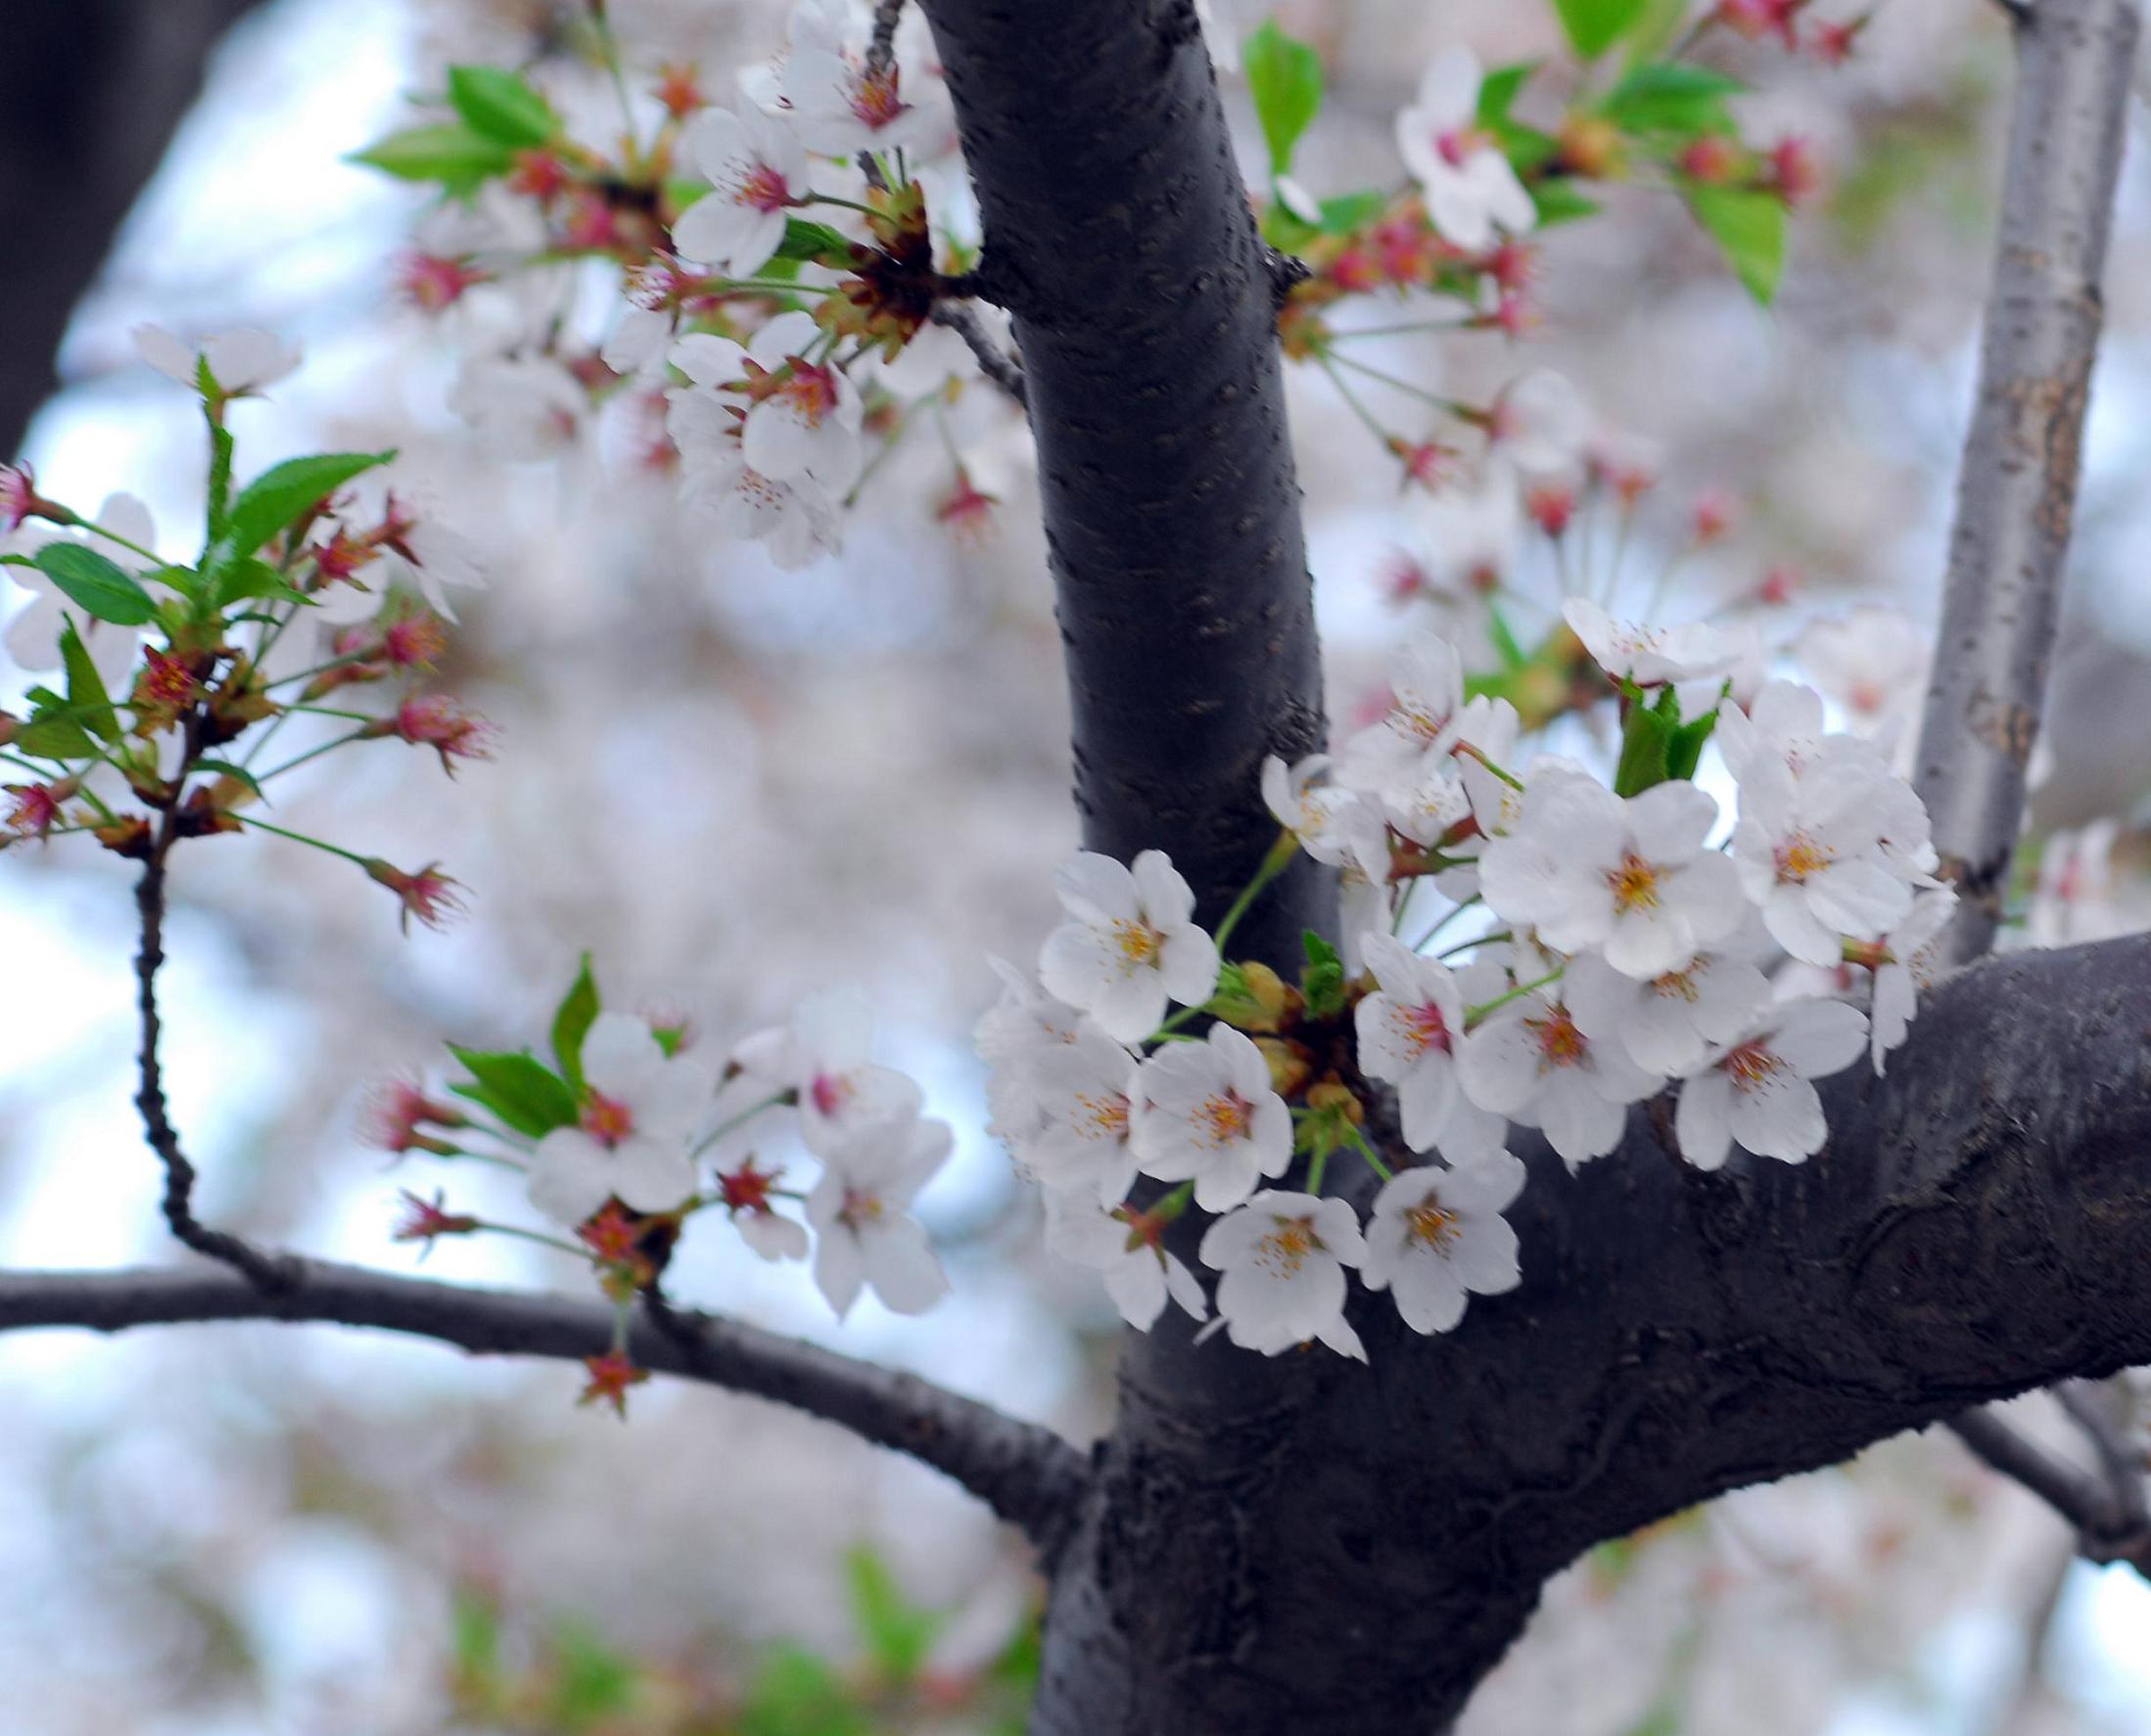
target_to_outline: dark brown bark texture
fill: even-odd
[[[32,414],[59,385],[54,360],[72,308],[96,277],[122,218],[162,158],[174,130],[199,93],[208,55],[220,35],[256,0],[14,0],[4,8],[8,36],[0,60],[0,232],[8,241],[0,277],[0,459],[13,456]]]
[[[1516,1212],[1524,1282],[1439,1339],[1414,1337],[1381,1296],[1355,1302],[1370,1368],[1316,1350],[1267,1361],[1192,1336],[1177,1313],[1126,1350],[1116,1425],[1099,1444],[1071,1541],[1053,1556],[1036,1736],[1319,1736],[1443,1729],[1520,1631],[1546,1577],[1595,1544],[1729,1488],[1839,1461],[1877,1438],[2069,1374],[2099,1375],[2151,1354],[2151,942],[2130,941],[1979,965],[1937,990],[1886,1081],[1848,1074],[1826,1089],[1831,1144],[1802,1168],[1746,1159],[1707,1176],[1674,1157],[1667,1099],[1636,1109],[1623,1148],[1574,1176],[1530,1137],[1531,1181]],[[1216,915],[1275,833],[1255,791],[1262,756],[1305,752],[1321,739],[1319,674],[1276,357],[1270,284],[1189,0],[922,0],[946,67],[986,223],[986,287],[1014,313],[1039,446],[1045,515],[1074,700],[1076,794],[1089,846],[1119,856],[1166,848]],[[1310,874],[1284,882],[1241,932],[1250,952],[1287,963],[1301,925],[1329,921],[1325,887]]]

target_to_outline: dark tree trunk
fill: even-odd
[[[217,37],[256,0],[18,0],[6,8],[6,49],[0,56],[0,235],[6,236],[6,264],[0,275],[0,459],[14,455],[31,415],[58,385],[55,356],[71,311],[100,269],[119,223],[164,155],[175,128],[200,92],[206,60]]]

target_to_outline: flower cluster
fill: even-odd
[[[464,359],[449,401],[501,456],[537,460],[567,449],[608,400],[631,397],[664,429],[649,459],[678,473],[681,503],[732,537],[761,543],[779,566],[799,566],[838,545],[842,512],[871,465],[919,422],[935,421],[950,451],[952,524],[971,528],[993,501],[973,488],[943,412],[975,364],[961,339],[930,321],[937,304],[965,295],[977,238],[961,226],[963,200],[927,202],[931,161],[954,156],[955,130],[915,9],[883,43],[849,0],[796,0],[782,55],[741,72],[733,105],[711,103],[693,68],[667,67],[654,87],[663,113],[653,129],[639,126],[617,47],[599,13],[597,45],[620,83],[626,129],[603,143],[577,139],[547,94],[522,74],[488,67],[452,67],[438,117],[378,142],[360,161],[444,192],[403,273],[408,298],[453,330]],[[573,263],[590,259],[614,267],[600,344]]]
[[[0,761],[15,770],[0,845],[83,831],[117,855],[158,865],[178,840],[253,828],[297,840],[346,860],[397,896],[403,919],[437,925],[459,905],[458,886],[432,864],[415,871],[274,825],[253,811],[272,781],[354,743],[391,738],[432,749],[445,769],[491,754],[492,727],[450,696],[422,689],[446,649],[452,613],[446,587],[484,583],[469,544],[388,481],[393,452],[317,454],[289,459],[235,487],[231,406],[257,396],[298,367],[299,353],[268,333],[238,330],[191,346],[154,326],[135,333],[143,360],[197,395],[206,421],[209,454],[206,515],[198,554],[166,560],[148,510],[130,494],[112,494],[92,516],[43,495],[27,467],[0,466],[0,563],[28,599],[8,624],[5,649],[18,669],[60,683],[29,685],[27,717],[0,713]],[[388,713],[353,710],[343,691],[391,683],[399,689]],[[264,751],[295,722],[317,738],[276,759]]]
[[[1069,1257],[1100,1269],[1125,1316],[1147,1329],[1171,1300],[1202,1320],[1212,1301],[1163,1234],[1191,1205],[1215,1215],[1195,1252],[1218,1276],[1213,1304],[1233,1342],[1271,1353],[1311,1340],[1365,1355],[1345,1309],[1348,1268],[1422,1333],[1457,1326],[1471,1294],[1497,1294],[1519,1283],[1518,1242],[1504,1215],[1525,1183],[1507,1128],[1533,1127],[1571,1167],[1613,1152],[1635,1103],[1676,1086],[1676,1147],[1699,1169],[1720,1168],[1734,1150],[1798,1163],[1828,1136],[1815,1081],[1902,1043],[1955,900],[1938,878],[1925,809],[1873,739],[1828,730],[1821,697],[1787,680],[1766,683],[1744,712],[1726,696],[1739,642],[1709,626],[1652,630],[1577,597],[1564,616],[1621,713],[1621,749],[1611,784],[1577,761],[1543,752],[1520,762],[1522,722],[1508,699],[1470,692],[1455,646],[1423,630],[1393,654],[1387,707],[1333,756],[1266,766],[1262,790],[1286,834],[1213,938],[1192,922],[1194,896],[1163,856],[1075,858],[1057,888],[1067,919],[1044,943],[1037,981],[1004,967],[1008,988],[978,1033],[993,1073],[996,1128],[1048,1194],[1051,1241]],[[1239,916],[1298,850],[1339,870],[1348,943],[1341,957],[1311,936],[1299,985],[1226,950]],[[1348,1148],[1381,1180],[1365,1220],[1347,1199],[1322,1191],[1330,1156]],[[1739,795],[1731,820],[1695,776],[1712,735]],[[1825,988],[1871,983],[1870,1009],[1804,986],[1807,966],[1830,966]],[[1379,1149],[1369,1135],[1379,1086],[1393,1091],[1396,1137]]]
[[[697,1212],[721,1211],[764,1260],[811,1260],[814,1280],[841,1318],[868,1288],[895,1313],[921,1313],[947,1293],[947,1279],[912,1204],[953,1150],[949,1125],[924,1115],[921,1090],[908,1075],[872,1060],[873,1014],[856,989],[829,989],[803,1001],[789,1023],[745,1036],[713,1067],[685,1020],[604,1010],[587,959],[553,1018],[551,1064],[527,1053],[451,1049],[466,1076],[447,1085],[459,1106],[408,1083],[386,1087],[367,1117],[368,1140],[396,1153],[422,1151],[441,1159],[478,1158],[520,1170],[530,1205],[577,1239],[560,1244],[586,1260],[623,1310],[663,1276],[683,1224]],[[409,1212],[397,1238],[427,1244],[446,1235],[538,1233],[463,1214],[408,1194]],[[802,1162],[819,1171],[810,1183],[790,1179]]]

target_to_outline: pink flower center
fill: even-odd
[[[780,171],[767,163],[753,162],[735,183],[732,198],[735,204],[763,212],[771,212],[784,209],[793,203],[784,177]]]
[[[1757,1040],[1741,1045],[1726,1056],[1721,1065],[1736,1087],[1745,1092],[1752,1092],[1757,1089],[1782,1068],[1784,1062]]]
[[[1541,1053],[1541,1069],[1579,1065],[1588,1058],[1589,1044],[1565,1008],[1557,1008],[1545,1017],[1525,1020],[1526,1026],[1535,1034]]]
[[[631,1111],[627,1104],[593,1090],[582,1113],[581,1128],[591,1138],[608,1149],[615,1148],[633,1132],[634,1122]]]
[[[1447,164],[1460,168],[1476,149],[1476,139],[1471,128],[1454,128],[1438,131],[1434,136],[1433,143],[1436,152]]]
[[[901,99],[898,70],[893,66],[884,72],[862,71],[854,80],[850,96],[850,107],[857,117],[869,127],[877,130],[895,121],[909,108]]]
[[[794,357],[789,375],[779,389],[783,397],[809,428],[818,427],[824,416],[834,410],[839,399],[835,372],[827,367],[807,363]]]
[[[1429,1003],[1416,1006],[1397,1006],[1394,1010],[1395,1021],[1404,1042],[1416,1056],[1431,1049],[1447,1054],[1451,1048],[1451,1040],[1444,1016],[1437,1006]]]
[[[854,1096],[855,1088],[849,1076],[841,1074],[817,1074],[811,1083],[809,1095],[816,1110],[824,1117],[833,1118],[842,1112]]]

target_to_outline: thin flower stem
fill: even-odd
[[[1407,335],[1429,332],[1468,329],[1474,322],[1469,317],[1452,319],[1431,319],[1346,330],[1331,329],[1326,337],[1332,343],[1354,339]]]
[[[585,1260],[591,1257],[587,1248],[542,1233],[496,1221],[480,1219],[477,1227],[481,1231],[511,1237],[565,1252]]]
[[[260,758],[263,751],[292,714],[293,708],[286,707],[268,722],[267,727],[249,748],[245,757],[239,762],[242,768],[250,770],[255,762]]]
[[[368,865],[368,859],[342,847],[274,824],[250,815],[234,812],[232,817],[245,824],[322,851],[364,868]]]
[[[353,663],[365,661],[369,654],[367,651],[358,651],[340,656],[323,663],[279,679],[266,684],[269,689],[304,680]]]
[[[778,1091],[720,1123],[694,1147],[690,1155],[698,1158],[724,1136],[767,1109],[781,1104],[793,1096],[790,1089]]]
[[[1482,901],[1481,895],[1475,893],[1458,904],[1438,919],[1414,945],[1412,950],[1416,953],[1422,952],[1450,922],[1467,911],[1480,905]]]
[[[1333,356],[1335,363],[1459,417],[1468,418],[1478,413],[1470,404],[1432,393],[1408,381],[1346,355]]]
[[[504,1154],[458,1147],[451,1152],[433,1153],[445,1161],[470,1160],[491,1164],[509,1169],[517,1173],[525,1173],[527,1166],[522,1161]]]
[[[1565,964],[1557,967],[1546,975],[1529,983],[1520,984],[1504,994],[1477,1006],[1466,1008],[1466,1030],[1473,1028],[1490,1012],[1562,978],[1566,968]]]
[[[325,716],[369,725],[382,721],[370,714],[302,703],[296,703],[285,708],[289,712]]]
[[[621,110],[628,162],[631,166],[641,164],[641,152],[630,94],[624,76],[617,42],[604,10],[594,6],[591,11],[597,44]]]
[[[1520,791],[1525,788],[1524,782],[1495,762],[1474,744],[1461,740],[1455,744],[1454,752],[1472,757],[1509,786]]]
[[[878,216],[882,214],[869,205],[823,193],[814,193],[803,203],[828,205],[847,209],[872,216]]]
[[[1226,943],[1258,895],[1289,866],[1297,852],[1297,838],[1291,831],[1284,831],[1264,859],[1253,877],[1222,918],[1214,937],[1221,959]]]
[[[1507,942],[1514,939],[1513,931],[1502,931],[1473,937],[1454,943],[1434,956],[1437,961],[1444,961],[1459,953],[1474,947]]]
[[[84,519],[77,521],[82,529],[93,535],[100,537],[161,566],[167,564],[153,550],[145,547],[129,539],[92,521]]]
[[[1199,1005],[1184,1008],[1167,1017],[1145,1042],[1171,1040],[1180,1027],[1200,1014],[1203,1009]]]
[[[1334,385],[1346,402],[1384,449],[1388,449],[1394,437],[1374,415],[1335,367],[1328,352],[1318,352],[1316,359]]]
[[[1384,1182],[1393,1179],[1393,1172],[1377,1153],[1361,1129],[1354,1125],[1350,1130],[1350,1136],[1365,1160]]]
[[[302,753],[255,778],[258,785],[343,746],[368,738],[365,730],[355,730],[321,743]]]
[[[1319,1150],[1311,1157],[1303,1189],[1309,1195],[1319,1196],[1326,1172],[1329,1150]]]

